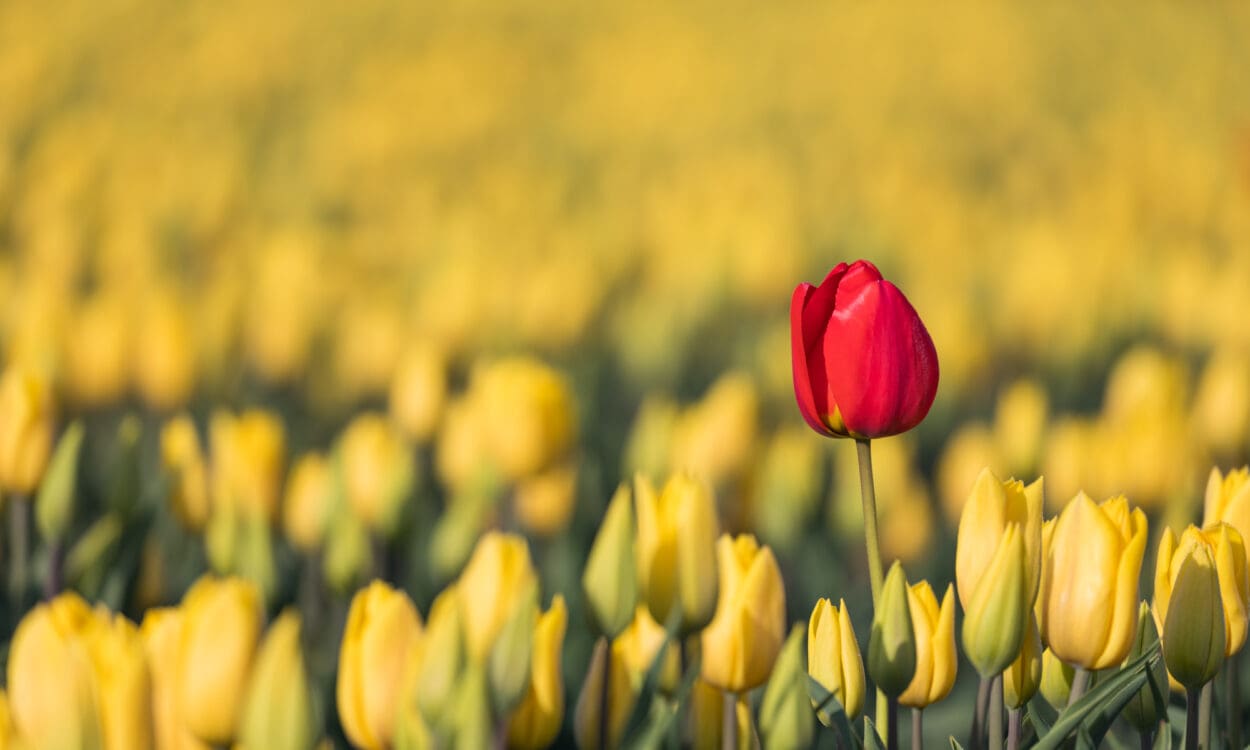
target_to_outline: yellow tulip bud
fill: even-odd
[[[521,536],[491,531],[481,537],[459,579],[460,600],[465,631],[467,652],[471,659],[478,663],[486,661],[501,630],[538,582],[530,560],[528,545]]]
[[[567,528],[575,506],[577,491],[578,465],[571,460],[549,468],[538,474],[521,479],[515,487],[513,502],[517,520],[526,531],[538,536],[550,537],[562,532]]]
[[[567,623],[567,610],[562,596],[556,595],[549,610],[539,618],[535,628],[529,686],[521,703],[512,713],[508,725],[508,742],[511,747],[540,749],[549,746],[556,738],[562,725],[564,713],[564,688],[561,670],[561,657]]]
[[[673,431],[679,417],[679,405],[668,396],[655,394],[645,395],[631,426],[624,451],[626,473],[640,473],[644,475],[657,475],[668,471]]]
[[[1126,705],[1121,714],[1140,732],[1152,731],[1166,716],[1168,701],[1168,676],[1165,661],[1161,659],[1152,667],[1150,678]],[[1150,606],[1144,600],[1139,607],[1137,634],[1133,646],[1125,661],[1126,665],[1144,654],[1153,651],[1158,645],[1160,638]]]
[[[1003,672],[1004,703],[1010,709],[1020,709],[1031,699],[1038,689],[1042,676],[1042,653],[1043,649],[1035,619],[1030,612],[1028,616],[1028,628],[1022,641],[1019,652],[1015,659]]]
[[[505,620],[491,649],[488,660],[488,680],[491,696],[491,703],[495,716],[506,717],[524,696],[530,682],[531,664],[535,623],[538,617],[538,597],[537,584],[532,584],[520,598],[510,616]]]
[[[421,622],[415,607],[406,594],[380,581],[374,581],[353,597],[340,649],[336,694],[339,716],[348,739],[357,746],[371,750],[388,747],[394,735],[403,675],[410,651],[421,637]]]
[[[432,345],[419,345],[412,348],[400,359],[391,382],[389,397],[389,414],[411,439],[423,442],[431,438],[437,426],[446,396],[446,362],[444,356]]]
[[[599,633],[614,639],[634,618],[634,610],[638,599],[637,572],[634,549],[635,543],[634,515],[628,485],[621,485],[612,498],[588,556],[582,578],[582,587],[593,624]]]
[[[428,625],[421,644],[422,658],[416,677],[415,691],[418,705],[422,714],[437,731],[449,732],[453,728],[447,722],[451,714],[450,705],[464,661],[464,640],[459,590],[453,585],[443,590],[435,599],[429,611]]]
[[[955,646],[954,625],[955,608],[953,587],[949,583],[940,607],[931,587],[926,580],[911,586],[908,592],[909,605],[916,642],[916,672],[910,684],[899,698],[900,705],[916,708],[924,708],[945,698],[953,687],[956,675],[958,658]]]
[[[189,415],[184,414],[171,419],[161,431],[160,440],[162,465],[170,484],[169,501],[175,517],[187,530],[194,533],[202,531],[209,518],[208,476],[200,441],[194,424]]]
[[[155,608],[146,611],[140,629],[150,670],[152,686],[153,735],[155,747],[173,750],[206,750],[210,746],[197,738],[187,727],[179,711],[177,667],[183,617],[181,611],[175,608]]]
[[[756,388],[750,377],[741,372],[729,372],[721,376],[709,388],[701,400],[687,409],[677,420],[672,435],[670,466],[705,477],[715,487],[743,473],[748,461],[753,459],[759,408]]]
[[[1243,647],[1247,634],[1247,613],[1250,608],[1250,583],[1247,579],[1247,552],[1241,536],[1231,525],[1220,522],[1202,531],[1192,526],[1186,529],[1179,543],[1171,529],[1165,529],[1157,554],[1154,587],[1154,604],[1160,622],[1166,623],[1173,587],[1189,544],[1202,544],[1209,548],[1217,570],[1225,627],[1225,656],[1230,657]]]
[[[94,295],[83,301],[68,322],[63,348],[65,385],[72,402],[84,406],[95,407],[116,402],[123,396],[127,385],[128,365],[131,359],[131,322],[126,303],[121,294],[105,291]]]
[[[1019,473],[1029,472],[1036,468],[1040,455],[1047,420],[1048,398],[1044,387],[1034,380],[1024,379],[1013,383],[1000,393],[997,400],[994,421],[994,438],[1009,471]]]
[[[670,642],[666,647],[667,631],[653,619],[645,606],[640,605],[635,608],[634,617],[629,625],[612,641],[614,657],[623,663],[630,677],[630,682],[635,690],[640,689],[643,680],[659,654],[660,648],[664,647],[664,660],[659,673],[658,687],[663,691],[675,691],[680,680],[680,655],[678,646]]]
[[[13,726],[10,712],[8,694],[2,689],[0,689],[0,750],[9,750],[17,744],[14,738],[15,731]]]
[[[1060,660],[1049,648],[1044,648],[1041,659],[1041,681],[1038,689],[1049,705],[1057,711],[1063,710],[1068,704],[1072,686],[1075,676],[1075,667]]]
[[[250,672],[261,626],[262,611],[260,594],[254,585],[242,579],[203,576],[185,594],[181,605],[182,621],[176,671],[177,675],[178,712],[192,733],[208,744],[225,744],[235,737],[242,708],[242,698]]]
[[[276,516],[285,452],[285,436],[282,424],[277,416],[267,411],[251,410],[235,416],[222,412],[213,415],[210,426],[213,496],[215,505],[230,504],[240,508],[245,515],[257,516],[273,522]]]
[[[342,506],[333,517],[329,526],[323,561],[323,567],[327,581],[331,587],[340,592],[349,590],[366,576],[372,561],[368,531],[362,521]]]
[[[986,571],[977,585],[975,594],[967,607],[962,630],[964,648],[972,664],[984,678],[991,678],[1006,668],[1018,655],[1029,624],[1031,613],[1026,600],[1027,570],[1020,526],[1013,523],[1008,526]]]
[[[29,496],[42,479],[52,448],[54,414],[49,384],[33,373],[9,366],[0,377],[0,490]]]
[[[483,435],[487,451],[500,471],[511,480],[534,474],[552,465],[567,454],[575,438],[576,428],[572,394],[563,376],[545,364],[533,359],[513,358],[497,361],[475,372],[470,388],[476,397],[478,413],[486,418]]]
[[[334,469],[322,454],[313,452],[304,455],[295,463],[289,476],[283,506],[283,527],[285,535],[296,548],[305,553],[310,553],[321,547],[326,534],[330,516],[336,504],[337,480]]]
[[[801,624],[795,624],[784,644],[764,693],[759,714],[759,727],[762,741],[768,748],[811,748],[813,739],[813,727],[807,687],[807,673],[803,665],[803,647],[804,629]]]
[[[93,614],[84,601],[74,593],[66,593],[29,611],[19,623],[11,643],[7,667],[7,684],[11,717],[18,739],[28,746],[56,750],[90,750],[104,747],[103,731],[99,719],[98,701],[89,653],[82,640],[82,634],[89,627]]]
[[[863,708],[865,687],[863,662],[844,599],[837,608],[826,598],[817,601],[809,620],[808,635],[808,673],[837,699],[851,723],[857,720]],[[829,727],[831,719],[827,713],[820,711],[818,715],[822,723]]]
[[[705,484],[685,474],[677,474],[670,478],[658,496],[648,480],[640,475],[635,481],[638,580],[642,597],[657,621],[667,623],[672,607],[679,607],[681,619],[680,633],[684,636],[698,632],[710,621],[717,605],[716,575],[718,526],[714,498]]]
[[[711,684],[729,692],[742,693],[764,683],[770,674],[786,634],[784,583],[770,547],[759,545],[752,535],[733,537],[724,534],[717,543],[720,596],[713,619],[702,632],[702,678]]]
[[[303,750],[311,746],[315,738],[315,730],[312,697],[300,645],[301,617],[295,609],[287,609],[271,625],[260,646],[246,695],[239,738],[243,748],[271,748],[275,750]]]
[[[457,686],[456,695],[452,705],[452,714],[450,718],[455,731],[451,746],[469,748],[485,748],[490,744],[492,737],[492,718],[489,692],[484,664],[469,663]]]
[[[136,626],[121,615],[112,616],[105,610],[97,610],[91,623],[85,630],[86,644],[93,664],[104,746],[108,750],[120,750],[151,746],[153,742],[152,689],[147,660],[142,639]]]
[[[341,462],[344,490],[351,509],[366,526],[386,536],[393,535],[414,480],[414,469],[411,449],[394,428],[379,414],[368,413],[357,417],[348,426],[339,441],[338,451]]]
[[[43,538],[51,542],[60,542],[72,520],[78,468],[78,458],[85,428],[81,421],[75,421],[67,429],[57,444],[44,480],[41,485],[35,503],[36,524]]]
[[[147,404],[157,410],[169,410],[185,403],[194,385],[196,364],[191,327],[187,311],[176,296],[170,290],[160,290],[149,297],[140,313],[136,338],[142,345],[134,347],[132,376],[138,391]]]
[[[1172,559],[1170,578],[1171,587],[1162,636],[1164,656],[1168,671],[1187,689],[1196,690],[1215,676],[1224,662],[1226,637],[1218,574],[1213,552],[1196,528],[1191,527],[1183,536]]]
[[[1243,449],[1250,427],[1250,358],[1243,352],[1224,349],[1215,352],[1207,362],[1194,395],[1192,410],[1194,421],[1194,435],[1215,454],[1224,456],[1235,455]]]
[[[1122,496],[1096,504],[1082,493],[1070,501],[1056,521],[1043,565],[1046,588],[1041,593],[1039,625],[1043,640],[1060,659],[1090,670],[1101,669],[1121,663],[1129,651],[1136,629],[1136,595],[1147,530],[1146,518],[1140,509],[1132,509]]]
[[[908,586],[901,564],[895,561],[888,572],[875,608],[870,638],[867,664],[869,675],[880,690],[890,697],[899,697],[912,680],[916,670],[916,644],[908,600]]]
[[[583,750],[598,748],[610,749],[618,747],[635,700],[629,672],[622,658],[605,637],[600,637],[596,643],[575,709],[574,718],[574,733],[577,746]],[[600,735],[605,669],[609,669],[608,675],[607,726],[608,737],[606,743]]]
[[[1024,594],[1025,606],[1031,606],[1037,594],[1041,570],[1043,490],[1041,478],[1027,486],[1016,480],[1001,481],[987,468],[981,472],[966,502],[960,519],[956,551],[956,579],[960,601],[965,610],[969,607],[981,579],[987,572],[1005,538],[1004,532],[1011,523],[1019,526],[1025,565]]]
[[[1222,476],[1218,468],[1213,468],[1209,476],[1204,499],[1204,527],[1221,521],[1230,524],[1240,533],[1243,539],[1250,537],[1250,469],[1243,467]]]

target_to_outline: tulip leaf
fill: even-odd
[[[665,637],[646,673],[629,718],[625,725],[623,736],[628,739],[637,736],[643,729],[646,724],[660,681],[669,646],[682,647],[676,637],[681,625],[681,606],[673,606],[665,623]],[[683,681],[698,673],[699,664],[697,658],[694,663],[687,667],[687,674],[683,676]]]
[[[662,702],[651,701],[653,707],[650,713],[656,714],[644,731],[635,738],[628,733],[621,746],[633,750],[640,750],[659,747],[663,744],[663,739],[674,726],[693,689],[694,683],[700,672],[700,657],[696,656],[678,688],[671,705],[666,705]]]
[[[885,750],[886,746],[879,735],[871,718],[865,715],[864,720],[864,731],[863,746],[864,750]]]
[[[963,750],[962,746],[953,735],[949,737],[950,750]]]
[[[1161,657],[1161,653],[1157,646],[1127,665],[1115,675],[1095,687],[1074,703],[1065,708],[1049,731],[1040,736],[1033,750],[1057,750],[1067,738],[1084,729],[1095,745],[1104,736],[1112,721],[1148,679],[1146,673]]]
[[[1156,731],[1152,746],[1152,750],[1172,750],[1173,744],[1173,738],[1170,724],[1164,723]]]
[[[1036,705],[1040,700],[1035,697],[1029,704],[1027,708],[1027,717],[1029,722],[1033,727],[1035,732],[1039,737],[1045,735],[1050,731],[1052,726],[1051,722],[1046,719],[1042,711],[1037,710]]]
[[[845,747],[858,747],[862,744],[856,736],[841,704],[836,698],[835,694],[827,690],[819,681],[808,675],[808,693],[814,705],[816,712],[829,720],[829,724],[837,730]]]

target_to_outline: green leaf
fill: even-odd
[[[876,730],[875,726],[870,717],[864,716],[864,739],[863,746],[864,750],[885,750],[885,744],[880,737]]]
[[[1160,649],[1156,647],[1126,666],[1115,675],[1099,684],[1074,703],[1065,708],[1049,731],[1040,736],[1033,750],[1057,750],[1066,738],[1078,733],[1083,726],[1091,740],[1097,744],[1125,705],[1147,681],[1146,673],[1161,657]]]
[[[1173,744],[1173,738],[1171,730],[1171,725],[1165,723],[1156,731],[1152,746],[1152,750],[1172,750]]]
[[[962,746],[956,739],[953,735],[949,737],[950,750],[963,750]]]
[[[627,734],[621,746],[630,750],[647,750],[661,746],[666,735],[670,733],[688,700],[694,684],[700,672],[700,658],[696,656],[683,678],[671,705],[652,700],[653,708],[650,712],[654,717],[638,737],[634,738]]]
[[[658,687],[669,645],[674,644],[680,649],[680,642],[675,638],[681,624],[680,606],[672,606],[665,627],[665,637],[646,673],[644,680],[636,698],[633,709],[627,722],[622,736],[628,740],[642,733],[648,722],[648,718]],[[699,661],[697,658],[694,664],[688,666],[684,679],[691,679],[698,674]],[[627,741],[621,744],[627,747]]]
[[[839,734],[846,747],[858,747],[862,744],[857,737],[843,708],[833,693],[829,691],[818,681],[808,675],[808,693],[818,714],[822,713],[829,719],[832,726]]]

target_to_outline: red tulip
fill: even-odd
[[[938,382],[938,361],[933,342],[914,308],[893,283],[883,279],[876,266],[862,259],[850,265],[840,262],[817,288],[804,282],[795,289],[791,305],[792,352],[794,385],[799,408],[808,425],[824,435],[837,437],[876,438],[902,433],[916,426],[927,414],[935,396]]]

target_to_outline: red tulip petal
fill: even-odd
[[[806,422],[815,430],[824,434],[829,434],[829,430],[824,424],[816,407],[809,375],[808,358],[808,348],[804,339],[803,312],[816,288],[807,283],[802,283],[796,288],[792,297],[791,310],[792,348],[792,369],[795,393],[800,412]]]

